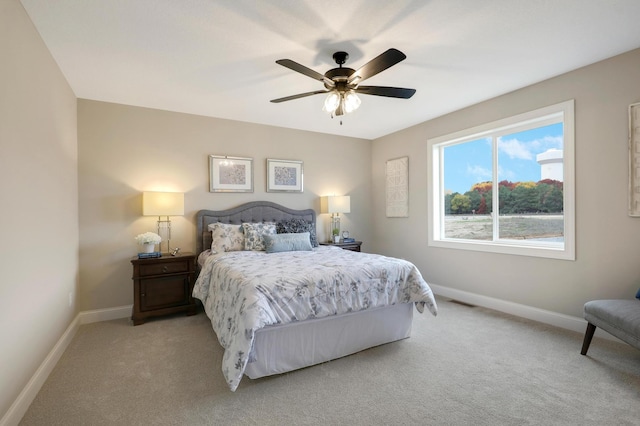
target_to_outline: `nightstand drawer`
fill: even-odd
[[[148,276],[166,274],[185,272],[189,271],[189,263],[186,259],[181,261],[160,263],[154,264],[141,264],[139,267],[139,272],[140,276]]]

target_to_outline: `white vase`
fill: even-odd
[[[155,250],[155,244],[151,243],[146,243],[148,244],[143,244],[143,252],[146,253],[153,253]]]

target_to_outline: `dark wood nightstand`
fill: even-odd
[[[359,252],[361,251],[361,247],[362,241],[357,241],[353,242],[349,242],[345,243],[346,242],[335,243],[327,242],[319,243],[320,245],[335,246],[347,250]]]
[[[195,267],[195,255],[191,253],[183,253],[176,256],[165,255],[159,258],[150,258],[140,259],[136,256],[131,261],[133,266],[134,302],[132,312],[132,320],[134,325],[143,324],[147,318],[175,313],[184,312],[188,315],[196,315],[196,304],[191,295],[194,283]]]

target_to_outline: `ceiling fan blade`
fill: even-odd
[[[351,84],[355,82],[358,83],[377,74],[394,65],[400,62],[406,58],[406,55],[397,49],[391,48],[384,52],[380,55],[373,59],[357,70],[348,78],[348,83]]]
[[[290,96],[285,97],[271,100],[270,102],[275,103],[279,103],[283,102],[297,99],[301,98],[318,94],[327,93],[330,91],[326,90],[317,90],[319,91],[308,92]]]
[[[276,61],[276,63],[297,72],[322,82],[326,84],[331,87],[335,87],[335,83],[332,80],[317,72],[294,61],[287,59],[281,59]]]
[[[407,99],[411,98],[416,92],[416,89],[400,88],[396,87],[374,86],[360,86],[354,89],[354,91],[359,94],[373,95],[389,97]]]

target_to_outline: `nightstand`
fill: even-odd
[[[194,283],[195,267],[195,255],[191,253],[183,253],[176,256],[165,255],[159,258],[150,258],[140,259],[136,256],[131,261],[133,268],[134,300],[132,315],[133,325],[143,324],[147,318],[175,313],[184,312],[188,315],[196,315],[196,304],[191,295]]]
[[[334,246],[339,247],[343,249],[352,251],[359,252],[361,251],[361,247],[362,241],[357,241],[353,242],[346,242],[348,243],[343,242],[335,243],[328,242],[318,243],[321,245]]]

